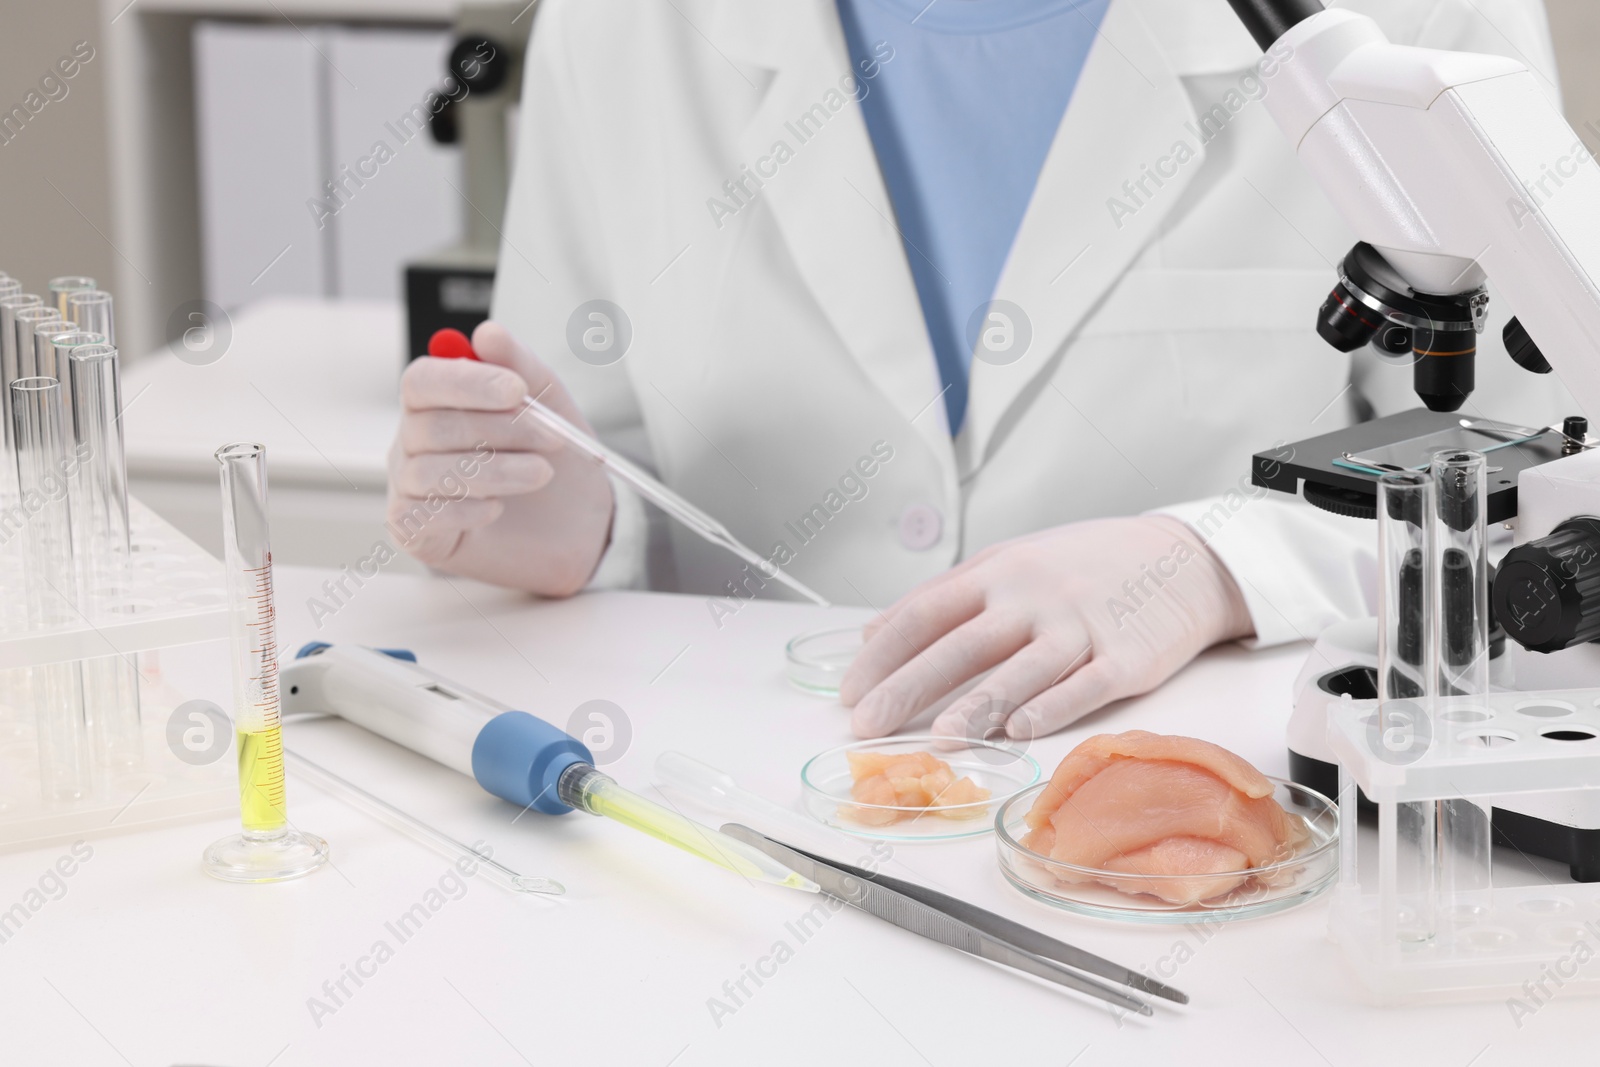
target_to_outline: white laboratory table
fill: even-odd
[[[938,946],[847,908],[801,942],[791,928],[816,898],[755,885],[599,818],[523,815],[464,778],[341,722],[294,724],[288,743],[466,840],[483,840],[511,867],[564,881],[569,891],[559,902],[515,896],[486,881],[452,882],[444,858],[290,775],[290,818],[332,842],[334,866],[296,883],[246,887],[210,881],[199,868],[200,850],[232,828],[225,820],[93,840],[60,894],[0,946],[0,1062],[9,1065],[496,1065],[584,1063],[649,1067],[733,1064],[1131,1065],[1135,1064],[1490,1065],[1573,1062],[1592,1036],[1595,1002],[1560,996],[1517,1028],[1503,1002],[1400,1010],[1366,1005],[1325,936],[1326,903],[1223,927],[1137,927],[1071,916],[1023,897],[1002,880],[989,839],[895,847],[894,869],[1134,967],[1148,966],[1191,994],[1193,1005],[1131,1018]],[[317,630],[304,606],[325,574],[279,568],[280,643],[291,650],[310,638],[409,647],[440,673],[561,724],[578,704],[601,697],[624,708],[632,734],[625,754],[608,767],[623,783],[645,788],[658,753],[677,748],[735,772],[743,784],[785,804],[796,800],[802,760],[850,738],[843,709],[788,688],[782,674],[782,643],[799,630],[861,618],[860,611],[754,602],[717,628],[703,601],[690,597],[608,593],[548,604],[470,583],[384,573]],[[1281,775],[1288,690],[1305,651],[1292,647],[1257,653],[1232,648],[1210,652],[1157,693],[1096,715],[1032,748],[1047,768],[1089,733],[1135,727],[1203,735]],[[0,909],[21,898],[67,850],[56,848],[0,857]],[[202,657],[163,654],[164,669],[222,703],[226,690],[215,645]],[[784,942],[783,962],[735,1006],[725,990]],[[402,942],[389,927],[403,912],[432,900],[431,918]],[[344,978],[347,995],[331,999],[324,986]],[[712,997],[736,1009],[713,1016]]]

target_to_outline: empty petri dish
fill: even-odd
[[[803,692],[827,698],[837,698],[843,676],[863,646],[860,625],[812,631],[798,635],[786,645],[786,671],[789,681]]]

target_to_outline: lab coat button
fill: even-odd
[[[905,548],[915,551],[924,551],[939,543],[942,529],[942,517],[939,511],[927,504],[914,504],[905,509],[899,520],[899,533],[901,542]]]

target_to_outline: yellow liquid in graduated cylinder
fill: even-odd
[[[246,832],[264,833],[282,829],[286,824],[283,755],[280,727],[253,733],[240,731],[236,733],[242,825]]]

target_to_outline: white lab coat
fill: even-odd
[[[853,91],[873,80],[852,71],[833,0],[543,0],[528,55],[517,157],[494,298],[493,315],[558,371],[600,432],[644,458],[667,482],[833,600],[881,607],[989,543],[1074,520],[1165,509],[1197,525],[1239,581],[1262,643],[1315,636],[1327,623],[1369,612],[1375,526],[1330,516],[1248,485],[1252,453],[1414,405],[1409,371],[1338,353],[1314,335],[1315,314],[1353,240],[1272,124],[1247,75],[1262,57],[1223,0],[1113,0],[1050,151],[995,296],[1021,309],[1006,358],[973,361],[967,424],[951,439],[930,342],[892,210]],[[1363,0],[1397,42],[1512,54],[1554,78],[1547,28],[1539,0]],[[1497,340],[1509,310],[1500,303],[1482,340],[1478,390],[1465,413],[1545,423],[1571,408],[1557,384],[1514,368]],[[651,584],[746,597],[762,583],[725,555],[670,527],[671,553],[652,553]],[[595,298],[623,308],[633,335],[623,358],[603,367],[578,359],[570,339],[601,320],[569,318]],[[639,583],[646,570],[642,510],[625,492],[599,583]],[[748,173],[745,194],[736,198],[724,186]]]

